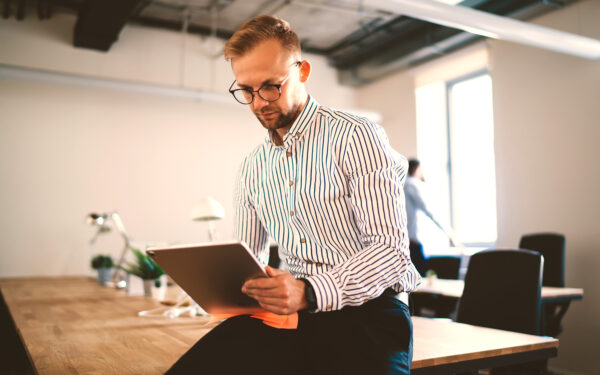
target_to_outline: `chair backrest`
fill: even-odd
[[[426,268],[426,259],[424,255],[423,248],[422,244],[420,242],[411,240],[409,244],[410,256],[413,264],[417,270],[421,275],[421,276],[425,276]]]
[[[461,258],[456,256],[433,256],[426,259],[426,270],[434,270],[438,278],[449,279],[459,279],[459,274]]]
[[[540,313],[543,258],[538,252],[527,250],[487,250],[475,254],[471,257],[466,276],[464,290],[459,303],[457,318],[458,322],[531,334],[540,334]]]
[[[522,236],[520,241],[519,248],[532,250],[540,252],[544,256],[543,286],[564,287],[565,283],[564,279],[565,249],[565,235],[554,233],[535,233]]]

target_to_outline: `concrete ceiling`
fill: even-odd
[[[447,53],[482,38],[459,30],[430,23],[379,9],[378,0],[105,0],[37,0],[36,9],[39,18],[50,18],[53,10],[59,8],[77,12],[78,18],[74,33],[74,46],[109,51],[112,44],[116,42],[123,26],[128,22],[204,35],[213,35],[226,40],[245,21],[259,14],[272,14],[287,20],[299,35],[304,51],[326,56],[332,66],[338,70],[341,82],[348,85],[359,85],[373,81],[393,72],[415,65]],[[526,19],[563,7],[576,0],[437,0],[448,3],[457,2],[461,5],[503,16]],[[14,16],[22,19],[26,0],[3,0],[3,18]]]

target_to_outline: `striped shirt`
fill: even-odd
[[[284,137],[282,146],[275,145],[269,137],[244,159],[239,172],[235,190],[236,223],[235,234],[238,239],[246,242],[257,257],[266,265],[269,253],[269,235],[278,243],[284,267],[296,278],[304,278],[313,286],[317,300],[317,311],[338,310],[347,305],[359,305],[382,294],[390,286],[397,292],[414,290],[420,282],[420,276],[410,261],[403,186],[407,169],[406,159],[391,148],[384,130],[366,119],[319,105],[310,95],[305,107]]]

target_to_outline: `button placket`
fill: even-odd
[[[288,207],[288,213],[291,220],[296,214],[295,209],[295,203],[294,184],[296,164],[296,158],[292,157],[295,152],[295,148],[293,143],[288,146],[285,155],[286,173],[284,177],[287,181],[286,195]]]

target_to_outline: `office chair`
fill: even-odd
[[[461,259],[460,257],[452,256],[433,256],[426,259],[426,269],[435,271],[438,278],[447,279],[459,279],[459,274]]]
[[[527,250],[487,250],[475,254],[471,257],[466,276],[464,290],[459,303],[457,318],[458,322],[536,335],[540,333],[540,314],[543,258],[538,252]]]
[[[543,286],[565,287],[565,274],[564,270],[565,264],[565,236],[557,233],[534,233],[525,235],[520,238],[519,248],[537,251],[544,257]],[[562,331],[561,321],[567,310],[570,304],[569,300],[564,302],[549,303],[543,304],[542,319],[542,333],[548,335],[555,337]]]
[[[426,276],[427,270],[433,269],[439,278],[458,278],[460,258],[456,257],[435,257],[425,258],[421,242],[411,241],[409,246],[411,255],[411,260],[421,275]],[[415,294],[411,294],[411,303],[413,315],[443,318],[448,318],[454,311],[456,307],[456,300],[440,295]]]
[[[487,250],[475,254],[471,257],[466,276],[464,290],[458,306],[457,321],[463,323],[536,335],[540,334],[540,321],[542,274],[544,260],[540,253],[528,250]],[[535,374],[543,373],[546,366],[546,361],[536,361],[525,364],[501,367],[490,370],[492,375]]]
[[[564,274],[565,252],[565,239],[564,235],[553,233],[535,233],[533,234],[523,235],[520,240],[519,248],[537,251],[544,257],[543,286],[564,287]]]

